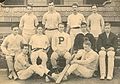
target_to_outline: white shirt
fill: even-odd
[[[67,23],[71,28],[74,27],[80,27],[82,22],[86,22],[85,19],[86,18],[82,15],[84,14],[78,13],[76,15],[72,13],[73,14],[69,15],[67,21],[69,22]]]
[[[32,36],[30,40],[29,44],[32,45],[32,48],[47,48],[49,45],[49,41],[46,35],[40,35],[36,34]]]
[[[3,53],[8,55],[14,52],[21,50],[21,46],[22,44],[26,44],[26,42],[24,38],[20,35],[13,36],[15,35],[11,34],[6,37],[1,45],[1,48]]]
[[[87,22],[87,23],[90,28],[90,32],[93,33],[94,36],[97,37],[98,37],[99,34],[102,33],[102,30],[104,26],[104,20],[102,16],[100,14],[96,13],[92,13],[89,17],[88,15]]]
[[[69,51],[69,50],[71,47],[71,40],[69,34],[68,34],[64,32],[61,33],[59,32],[53,36],[52,41],[52,48],[54,51],[58,50],[62,51],[65,50]]]
[[[58,24],[61,23],[61,17],[59,13],[55,11],[52,13],[50,13],[49,11],[47,12],[43,15],[42,24],[46,25],[45,26],[45,28],[52,29],[58,28]]]
[[[81,60],[79,60],[79,63],[83,65],[92,70],[96,70],[97,68],[98,60],[99,56],[96,52],[92,50],[88,52],[84,51],[86,50],[80,49],[82,50],[79,50],[75,57],[75,59],[79,59],[81,56]]]
[[[22,53],[21,53],[16,57],[15,61],[15,65],[14,66],[16,71],[18,72],[18,71],[27,69],[30,65],[28,60],[28,56]]]
[[[29,14],[26,13],[21,17],[19,27],[23,30],[21,31],[28,34],[32,34],[30,33],[34,34],[35,32],[35,26],[39,25],[38,24],[38,19],[37,18],[33,13]]]

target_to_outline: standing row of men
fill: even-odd
[[[66,60],[66,64],[68,64],[72,57],[69,51],[70,49],[74,49],[71,51],[77,52],[75,59],[71,62],[71,67],[68,71],[66,75],[66,76],[71,74],[71,73],[77,69],[80,74],[85,77],[91,77],[96,69],[95,68],[97,64],[98,57],[97,53],[92,50],[96,50],[96,42],[95,37],[98,37],[97,44],[97,48],[99,55],[100,72],[101,78],[99,79],[105,79],[106,75],[106,65],[105,63],[106,55],[107,53],[108,63],[108,68],[107,79],[112,79],[113,77],[114,60],[117,38],[117,36],[111,32],[111,24],[107,22],[104,26],[104,21],[102,16],[97,13],[97,8],[96,6],[92,6],[93,13],[88,17],[87,22],[85,20],[84,16],[80,13],[78,11],[78,5],[77,3],[73,3],[72,8],[73,8],[73,12],[72,14],[68,16],[67,25],[67,29],[64,33],[65,27],[63,23],[61,23],[61,17],[59,13],[55,11],[54,5],[53,1],[52,3],[49,3],[48,12],[44,13],[42,21],[43,27],[41,27],[38,23],[37,17],[32,13],[32,8],[31,6],[27,6],[27,12],[26,14],[22,16],[21,20],[20,20],[19,28],[16,26],[13,26],[12,29],[13,33],[10,35],[6,37],[1,46],[2,51],[6,54],[6,58],[9,70],[9,75],[7,76],[11,79],[12,78],[16,79],[18,74],[19,79],[26,79],[32,75],[33,73],[37,73],[41,76],[46,75],[46,81],[48,78],[47,73],[48,75],[49,71],[46,66],[46,63],[48,59],[46,52],[48,52],[49,48],[49,46],[51,46],[53,50],[53,52],[51,56],[51,61],[54,69],[58,66],[57,65],[56,61],[59,56],[63,56]],[[30,58],[32,63],[32,65],[29,64],[27,58],[27,54],[28,52],[26,46],[23,47],[23,51],[22,52],[21,45],[23,44],[28,44],[32,46],[31,54]],[[37,62],[38,55],[42,60],[42,61],[41,65],[37,65],[36,60]],[[22,36],[18,35],[18,30],[20,28],[22,31]],[[83,71],[88,71],[89,72],[85,72]],[[16,74],[17,71],[17,76]]]

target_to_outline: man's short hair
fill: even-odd
[[[33,5],[34,4],[30,3],[26,5],[26,9],[27,7],[31,7],[32,9]]]
[[[49,4],[53,4],[54,6],[54,4],[53,0],[51,0],[48,2],[48,6]]]
[[[87,23],[86,22],[82,22],[81,25],[82,27],[82,25],[86,25],[87,27]]]
[[[90,46],[91,46],[91,42],[88,40],[86,40],[86,42],[85,40],[83,44]]]
[[[108,21],[107,23],[106,21],[105,26],[111,26],[111,25]]]
[[[29,45],[27,44],[22,44],[21,48],[24,49],[24,47],[28,47],[29,49]]]
[[[64,25],[64,23],[59,23],[58,26],[60,25]]]
[[[18,27],[18,25],[16,24],[12,24],[11,26],[11,30],[12,30],[16,27]]]
[[[97,4],[93,4],[91,7],[91,8],[95,6],[97,8],[98,7]]]
[[[38,29],[39,27],[43,27],[42,28],[44,27],[40,24],[39,24],[35,27]]]
[[[78,6],[80,5],[76,2],[75,1],[72,5],[72,7],[75,6],[79,7]]]

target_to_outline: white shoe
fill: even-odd
[[[102,76],[101,75],[100,80],[104,80],[105,78],[106,77]]]
[[[107,79],[108,80],[112,80],[113,77],[108,76]]]
[[[11,73],[8,77],[10,80],[14,77],[12,75]]]
[[[45,79],[46,82],[50,82],[50,78],[49,80],[48,76],[46,76]]]
[[[64,76],[63,79],[65,82],[67,80],[67,76]]]

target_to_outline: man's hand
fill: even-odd
[[[71,64],[78,64],[80,62],[78,60],[75,60],[71,61]]]

